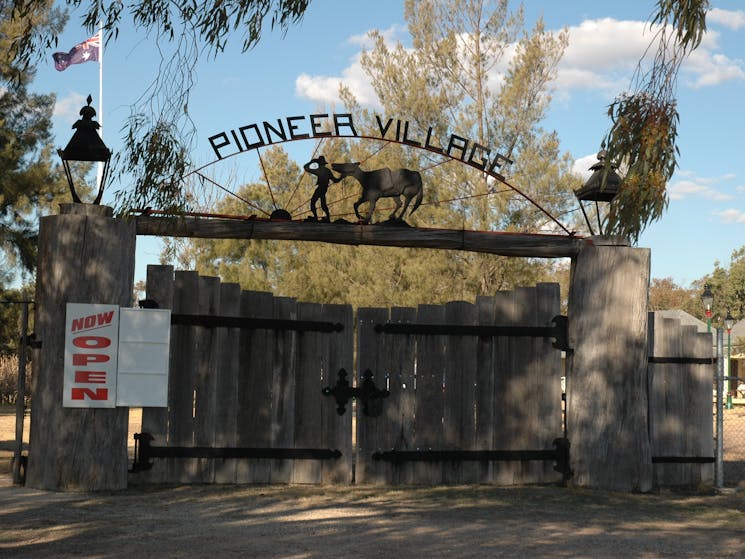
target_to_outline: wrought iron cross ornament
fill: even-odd
[[[347,371],[343,368],[338,371],[338,379],[336,383],[333,387],[327,387],[322,390],[323,394],[327,396],[333,396],[337,404],[337,413],[341,415],[345,414],[347,402],[354,397],[362,403],[362,411],[365,416],[376,417],[381,416],[383,399],[389,396],[389,390],[376,388],[373,378],[373,374],[368,368],[363,374],[363,380],[360,386],[356,387],[352,387],[347,379]]]

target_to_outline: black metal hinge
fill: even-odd
[[[569,350],[567,327],[568,321],[566,316],[558,315],[552,319],[553,326],[503,326],[481,325],[433,324],[411,323],[393,323],[377,324],[373,329],[378,333],[416,335],[414,334],[433,335],[477,336],[482,338],[495,337],[525,337],[554,338],[553,347],[562,350]]]
[[[407,462],[473,461],[555,461],[554,470],[563,474],[565,480],[570,479],[574,473],[570,467],[569,453],[570,447],[569,439],[564,438],[558,438],[553,441],[554,448],[543,450],[415,450],[411,451],[401,450],[380,451],[373,453],[372,458],[378,460],[399,464]]]
[[[339,332],[344,329],[344,324],[320,321],[263,318],[255,318],[215,315],[181,314],[171,314],[171,325],[200,326],[210,328],[220,327],[246,329],[289,330],[298,331]]]
[[[321,460],[338,459],[343,454],[338,450],[310,448],[267,448],[237,447],[185,447],[177,446],[163,447],[151,445],[154,438],[150,433],[135,433],[134,437],[135,441],[135,458],[130,472],[134,473],[151,469],[155,458],[205,458],[228,459],[244,458],[257,459]]]
[[[689,464],[715,463],[715,458],[712,456],[661,456],[652,456],[652,463]]]
[[[701,358],[693,357],[666,357],[648,356],[648,363],[655,364],[698,364],[711,365],[716,363],[716,357],[705,357]]]

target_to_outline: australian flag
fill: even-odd
[[[76,45],[67,53],[59,52],[53,53],[54,64],[56,70],[60,71],[64,70],[73,64],[78,64],[91,61],[98,61],[99,57],[100,41],[98,34]]]

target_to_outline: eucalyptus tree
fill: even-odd
[[[201,57],[217,56],[224,50],[230,39],[239,33],[244,53],[259,41],[267,23],[286,32],[292,24],[300,20],[311,0],[240,0],[229,2],[218,0],[197,0],[186,2],[173,2],[166,0],[137,0],[128,4],[117,0],[64,0],[61,4],[81,11],[84,25],[92,35],[100,24],[110,40],[117,40],[126,22],[173,47],[173,52],[163,54],[159,74],[132,105],[130,115],[123,129],[125,150],[116,156],[115,169],[119,175],[127,175],[131,188],[117,193],[120,212],[150,206],[172,211],[184,209],[188,204],[188,198],[182,190],[181,177],[190,166],[189,155],[195,134],[189,114],[189,95],[195,80],[195,68]],[[17,67],[16,78],[20,79],[21,73],[57,44],[58,28],[40,26],[32,16],[52,3],[48,0],[8,0],[10,18],[14,23],[16,32],[9,36],[8,50]]]
[[[606,176],[612,166],[623,166],[624,172],[618,195],[610,207],[607,229],[609,233],[625,236],[635,242],[647,225],[661,218],[668,204],[666,187],[677,166],[677,128],[679,117],[676,101],[677,74],[684,59],[700,45],[706,28],[706,14],[709,8],[709,0],[657,0],[650,22],[656,32],[650,50],[653,54],[650,67],[642,58],[627,91],[620,94],[608,108],[611,126],[601,145],[608,153],[604,160]]]
[[[406,157],[424,170],[427,207],[417,212],[415,221],[426,225],[439,223],[452,227],[509,232],[556,232],[559,227],[551,217],[564,214],[573,203],[572,186],[578,179],[570,173],[571,158],[561,153],[557,134],[540,127],[551,102],[552,81],[568,40],[566,31],[549,32],[539,20],[531,30],[525,30],[522,7],[511,12],[507,0],[406,0],[404,10],[412,45],[389,45],[380,31],[370,33],[373,47],[361,56],[361,65],[369,77],[385,115],[397,115],[425,130],[432,126],[434,136],[445,142],[451,133],[468,138],[511,161],[498,169],[507,181],[502,182],[459,162],[448,162],[421,150],[408,150]],[[552,263],[474,254],[439,254],[409,255],[407,266],[445,258],[450,272],[447,280],[467,297],[541,280],[551,273]],[[374,127],[374,114],[361,109],[359,118]],[[349,107],[356,108],[354,96],[346,89],[343,94]],[[541,209],[529,202],[520,192],[540,203]]]
[[[0,288],[15,280],[18,272],[30,273],[34,269],[36,258],[37,219],[41,210],[52,207],[65,194],[66,186],[52,149],[51,120],[55,100],[53,95],[30,94],[27,88],[34,78],[34,67],[20,67],[11,55],[11,44],[22,28],[21,23],[10,17],[13,6],[8,2],[0,2]],[[49,1],[38,5],[34,11],[28,14],[28,24],[53,32],[61,27],[65,17]]]

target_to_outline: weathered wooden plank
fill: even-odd
[[[174,293],[174,271],[173,266],[159,265],[148,265],[146,275],[146,297],[156,302],[161,309],[172,309]],[[168,421],[168,407],[144,407],[142,411],[142,416],[140,432],[151,434],[154,438],[153,445],[165,445],[167,441]],[[164,460],[155,460],[151,470],[141,473],[141,478],[153,483],[161,483],[166,481],[167,468]],[[169,380],[169,394],[168,401],[170,407],[172,399],[172,384]],[[173,359],[171,347],[171,360]]]
[[[273,376],[272,353],[267,350],[273,346],[273,332],[265,329],[243,330],[241,337],[241,371],[239,383],[238,446],[267,448],[271,445],[271,413]],[[241,301],[241,316],[253,318],[271,318],[273,314],[273,298],[270,292],[242,292]],[[262,459],[244,459],[239,462],[237,470],[237,480],[241,483],[268,483],[270,478],[271,461]]]
[[[383,448],[398,450],[413,450],[415,410],[415,403],[416,337],[411,335],[401,335],[391,336],[387,343],[387,350],[390,357],[388,387],[390,395],[384,405],[385,415],[388,421],[387,441]],[[404,463],[391,466],[391,482],[398,484],[410,484],[414,482],[413,473],[413,463]],[[416,321],[416,308],[393,307],[390,312],[390,323],[411,323]]]
[[[491,448],[498,450],[515,450],[514,442],[515,432],[520,426],[516,408],[521,403],[515,399],[520,395],[514,393],[519,382],[515,381],[516,372],[515,339],[501,336],[494,339],[495,348],[494,375],[493,386],[494,392],[493,402],[494,424],[493,439]],[[500,326],[514,326],[518,324],[519,315],[513,291],[503,291],[494,294],[494,324]],[[500,485],[511,485],[519,482],[520,463],[497,461],[492,464],[493,481]]]
[[[197,350],[196,345],[198,334],[197,327],[174,325],[170,368],[169,373],[169,383],[172,387],[172,405],[169,409],[169,427],[168,446],[192,446],[194,442],[194,402],[195,398]],[[197,272],[189,271],[176,271],[173,304],[173,313],[199,314],[199,276]],[[192,483],[199,481],[196,476],[197,459],[167,459],[170,480],[175,482]]]
[[[553,448],[553,440],[562,436],[561,419],[561,352],[552,346],[553,340],[549,338],[533,338],[531,344],[532,358],[528,366],[530,393],[525,408],[528,419],[526,426],[533,435],[528,450],[541,450]],[[530,325],[539,326],[550,326],[554,317],[560,313],[560,289],[557,283],[539,283],[532,290],[535,296],[531,315],[528,320]],[[553,461],[533,462],[532,472],[536,483],[560,482],[562,476],[553,470]]]
[[[712,366],[701,364],[690,364],[690,392],[688,406],[690,413],[689,446],[686,451],[695,456],[715,456],[714,440],[711,428],[713,424],[713,408],[711,404]],[[692,335],[692,339],[689,347],[692,354],[697,357],[708,357],[712,355],[712,337],[710,333],[698,332]],[[714,464],[709,463],[690,467],[692,471],[691,484],[709,487],[714,485]]]
[[[680,436],[679,429],[684,426],[679,423],[682,397],[681,393],[684,369],[682,364],[670,363],[650,363],[648,367],[649,405],[649,425],[651,452],[652,456],[670,456],[681,455],[680,445],[676,444]],[[650,355],[658,357],[681,357],[680,321],[666,318],[656,313],[649,313],[651,339],[650,344]],[[664,486],[677,485],[671,481],[678,478],[681,472],[679,464],[655,464],[653,468],[655,485]]]
[[[297,348],[298,334],[293,330],[275,332],[273,348],[266,348],[272,351],[273,382],[272,389],[271,424],[271,446],[279,448],[292,448],[294,444],[296,373]],[[294,298],[280,297],[274,299],[273,310],[273,318],[284,319],[297,319],[297,303]],[[272,460],[271,483],[289,483],[291,479],[293,464],[291,460]]]
[[[648,249],[613,246],[588,246],[583,249],[573,262],[569,299],[569,343],[573,350],[567,381],[567,422],[574,473],[573,483],[579,486],[625,491],[649,491],[652,486],[652,466],[647,421],[646,371],[647,367],[647,312],[650,254]]]
[[[475,448],[479,450],[489,450],[493,448],[496,417],[494,407],[495,396],[494,387],[494,376],[496,364],[496,341],[492,338],[479,338],[477,339],[476,356],[476,405]],[[495,298],[488,296],[479,296],[476,300],[478,319],[479,325],[495,325]],[[492,462],[478,462],[478,483],[486,483],[492,481]]]
[[[444,358],[445,352],[446,336],[438,335],[418,335],[417,350],[416,416],[414,434],[414,450],[438,450],[442,448],[443,440],[442,423],[443,407]],[[414,464],[414,482],[427,485],[435,485],[443,482],[443,466],[440,462],[427,463]],[[420,305],[417,312],[417,323],[439,324],[444,323],[445,311],[444,306]]]
[[[475,450],[475,423],[474,419],[475,397],[477,336],[447,336],[444,366],[443,450]],[[476,482],[478,466],[475,462],[461,462],[443,463],[443,479],[445,483],[455,484]],[[445,320],[447,324],[472,325],[476,323],[477,315],[476,308],[473,304],[461,301],[455,301],[447,304],[445,308]]]
[[[137,216],[135,220],[138,235],[214,238],[318,241],[338,244],[392,246],[461,250],[511,256],[554,258],[571,257],[593,241],[575,236],[471,231],[425,228],[402,228],[363,224],[313,223],[298,221],[280,221],[246,220],[215,218]]]
[[[327,334],[316,332],[304,332],[298,336],[298,354],[295,383],[296,387],[295,400],[294,443],[296,448],[321,448],[323,441],[323,427],[322,378],[323,371],[328,368]],[[320,484],[322,480],[322,464],[315,460],[294,460],[291,482]],[[323,320],[323,308],[322,304],[298,303],[298,319],[303,320]]]
[[[531,412],[531,398],[536,398],[538,387],[534,379],[535,339],[519,337],[509,339],[510,368],[505,400],[502,405],[508,407],[509,411],[504,425],[507,444],[504,448],[511,450],[522,450],[535,449],[535,419]],[[526,325],[535,325],[532,321],[536,304],[536,294],[533,288],[518,287],[512,293],[512,309],[511,320],[513,326]],[[536,483],[540,465],[532,462],[515,462],[514,467],[514,484]]]
[[[34,374],[27,481],[29,487],[51,490],[73,489],[87,491],[125,489],[127,484],[127,409],[72,409],[62,407],[63,367],[66,302],[115,304],[121,306],[131,306],[134,269],[135,230],[133,222],[111,219],[111,207],[71,204],[65,208],[66,214],[41,218],[40,223],[34,331],[43,344],[33,355]]]
[[[382,484],[389,481],[390,467],[386,462],[372,460],[372,454],[379,450],[389,450],[389,441],[384,428],[391,419],[389,415],[391,411],[390,396],[383,404],[384,415],[380,417],[370,417],[363,414],[362,406],[359,400],[356,405],[357,450],[356,482],[366,484]],[[390,337],[374,332],[375,325],[387,322],[389,314],[387,309],[377,308],[360,308],[357,312],[357,363],[356,386],[361,386],[364,372],[369,369],[374,375],[375,385],[382,389],[381,380],[385,379],[388,358],[386,348]],[[352,404],[351,400],[347,407],[351,416]],[[352,381],[351,376],[347,380]]]
[[[240,370],[239,352],[240,340],[240,330],[236,328],[219,328],[216,333],[215,349],[217,353],[216,386],[216,398],[218,405],[215,411],[215,445],[219,447],[238,447],[237,427],[238,409],[238,381]],[[238,283],[222,283],[220,287],[219,314],[225,316],[240,316],[240,307],[241,289]],[[215,475],[214,480],[218,483],[235,483],[238,459],[225,459],[214,462]]]
[[[216,344],[217,328],[198,327],[196,334],[196,365],[194,411],[194,445],[212,447],[215,445],[216,415],[218,406],[217,397],[217,362],[218,356]],[[202,276],[199,279],[199,294],[198,298],[199,314],[204,315],[217,315],[219,308],[220,279],[216,277]],[[197,477],[201,483],[212,483],[214,479],[214,459],[200,458],[197,463]]]
[[[341,451],[341,458],[324,461],[322,465],[322,483],[348,484],[352,482],[353,457],[352,452],[352,423],[353,411],[351,407],[342,417],[337,414],[333,399],[321,394],[322,388],[335,383],[338,371],[343,368],[347,371],[354,371],[354,341],[353,314],[351,305],[325,304],[323,308],[324,320],[344,325],[342,331],[325,334],[328,357],[328,365],[323,369],[319,389],[315,397],[322,411],[322,432],[323,438],[322,447]]]

